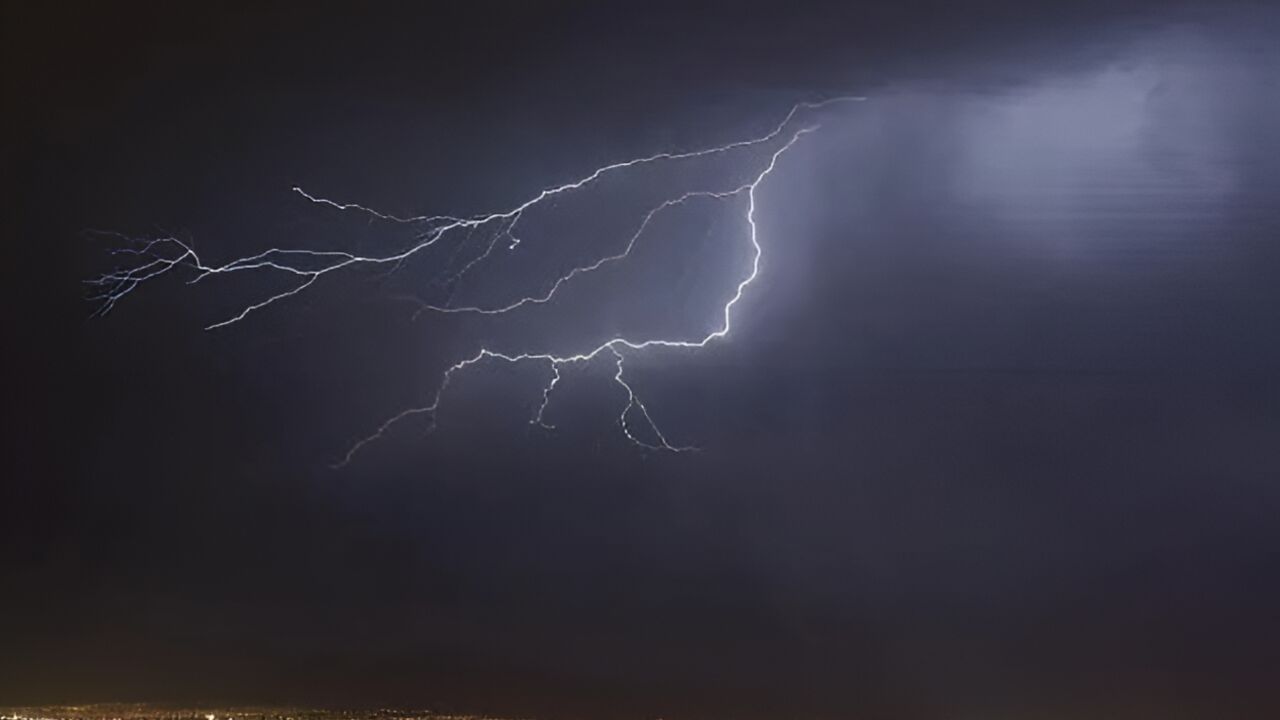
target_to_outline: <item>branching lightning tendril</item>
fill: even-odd
[[[626,394],[626,403],[616,421],[627,440],[646,449],[679,452],[695,449],[670,443],[624,375],[625,353],[653,348],[698,349],[729,334],[733,310],[750,284],[759,276],[762,252],[755,219],[757,189],[775,169],[778,160],[804,136],[818,129],[816,124],[796,126],[799,114],[838,103],[861,101],[861,96],[795,104],[773,131],[759,137],[689,152],[665,152],[603,166],[576,180],[544,189],[521,204],[500,212],[477,216],[429,215],[403,217],[384,213],[359,204],[335,202],[296,187],[292,190],[310,202],[342,211],[363,213],[376,220],[414,226],[417,240],[405,250],[383,255],[358,255],[350,252],[273,248],[219,265],[207,263],[189,242],[170,236],[149,239],[113,252],[134,259],[135,263],[87,281],[98,291],[91,299],[99,303],[95,314],[104,315],[141,284],[181,267],[195,272],[189,284],[217,275],[263,270],[294,276],[298,282],[294,286],[245,306],[232,316],[206,326],[208,331],[236,324],[257,311],[304,292],[325,275],[356,266],[387,266],[392,273],[405,261],[459,230],[465,233],[442,276],[452,286],[488,259],[502,242],[511,250],[522,242],[515,231],[525,213],[555,197],[583,188],[607,175],[656,162],[701,158],[776,144],[765,156],[764,166],[748,181],[731,188],[685,191],[650,208],[620,251],[574,267],[554,280],[545,291],[493,306],[420,303],[419,313],[500,315],[549,302],[564,286],[579,277],[628,258],[656,216],[669,209],[696,199],[723,200],[745,196],[751,266],[721,308],[719,327],[696,339],[658,338],[639,339],[617,336],[581,353],[527,352],[501,352],[486,347],[446,368],[430,403],[404,410],[388,418],[374,432],[353,444],[336,465],[345,466],[365,445],[382,438],[391,427],[411,416],[426,415],[433,425],[443,396],[458,372],[486,360],[545,363],[550,373],[531,423],[551,430],[544,417],[560,379],[562,366],[589,362],[602,355],[611,356],[615,366],[614,381]],[[477,230],[487,233],[484,249],[455,270],[449,269]],[[636,432],[645,427],[647,440]],[[110,233],[123,241],[127,236]]]

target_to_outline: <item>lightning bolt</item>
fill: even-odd
[[[614,382],[625,394],[626,402],[616,421],[627,440],[641,448],[679,453],[696,449],[670,443],[624,374],[626,354],[654,348],[699,349],[731,333],[733,310],[760,272],[762,254],[755,217],[758,187],[774,172],[780,158],[818,125],[797,123],[800,114],[834,105],[866,100],[858,96],[842,96],[818,102],[798,102],[770,132],[758,137],[687,152],[664,152],[602,166],[575,180],[544,189],[518,205],[499,212],[469,216],[440,215],[396,216],[357,203],[343,203],[320,197],[295,186],[293,191],[312,203],[345,212],[363,213],[372,219],[415,227],[414,241],[407,249],[382,255],[359,255],[349,252],[275,248],[220,264],[207,264],[190,243],[172,235],[136,241],[117,233],[105,234],[134,244],[112,252],[133,259],[133,263],[87,281],[95,290],[96,315],[105,315],[140,285],[181,267],[193,272],[189,285],[213,276],[265,270],[297,278],[297,285],[242,307],[238,313],[205,327],[212,330],[237,324],[258,311],[306,291],[323,276],[357,266],[385,266],[394,273],[405,261],[447,238],[463,234],[435,282],[451,288],[486,261],[501,244],[512,250],[522,242],[514,232],[525,213],[558,197],[591,185],[608,175],[664,161],[690,160],[748,150],[778,142],[762,168],[747,182],[726,188],[688,191],[662,201],[645,213],[620,250],[574,267],[555,279],[545,291],[493,306],[419,303],[418,313],[500,315],[549,302],[563,287],[580,277],[627,259],[655,218],[667,210],[697,200],[725,200],[746,197],[747,240],[750,247],[750,267],[720,309],[719,326],[700,337],[634,339],[619,334],[583,352],[502,352],[485,347],[447,368],[429,403],[403,410],[387,419],[372,433],[352,445],[335,467],[346,466],[365,446],[383,437],[393,426],[410,417],[427,416],[433,428],[443,397],[457,373],[485,361],[545,363],[550,373],[531,424],[553,429],[544,419],[564,366],[588,363],[606,354],[615,365]],[[456,268],[477,235],[482,238],[480,250]]]

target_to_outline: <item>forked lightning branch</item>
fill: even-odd
[[[693,449],[670,442],[626,378],[625,361],[630,353],[656,349],[697,350],[730,334],[735,307],[760,273],[763,250],[756,223],[757,197],[784,155],[818,127],[811,118],[813,111],[833,105],[861,101],[862,97],[838,97],[826,101],[796,104],[771,131],[761,136],[690,152],[665,152],[602,166],[576,180],[544,189],[520,204],[498,212],[477,216],[427,215],[407,217],[388,214],[360,204],[339,202],[293,188],[308,201],[343,211],[365,214],[376,220],[413,226],[416,240],[407,249],[383,255],[360,255],[345,251],[274,248],[219,264],[207,262],[189,242],[170,236],[130,240],[129,246],[114,251],[131,262],[91,280],[98,314],[106,314],[141,284],[175,270],[190,273],[189,285],[216,275],[262,272],[279,274],[295,280],[286,290],[264,296],[205,328],[211,330],[233,326],[259,311],[308,291],[324,276],[363,266],[395,266],[459,233],[481,236],[483,250],[458,268],[445,271],[453,283],[470,273],[483,271],[486,262],[495,252],[510,251],[520,244],[520,223],[525,214],[559,197],[593,185],[605,177],[649,164],[735,154],[743,156],[741,162],[755,168],[746,183],[674,193],[637,217],[633,232],[621,242],[621,249],[576,266],[554,279],[542,291],[494,305],[423,304],[422,311],[455,314],[499,315],[546,303],[578,278],[627,260],[660,214],[694,200],[728,201],[745,199],[745,228],[750,260],[731,293],[719,308],[714,330],[695,337],[613,337],[584,352],[536,352],[485,347],[447,367],[430,400],[398,412],[349,448],[336,465],[347,465],[363,447],[385,435],[397,423],[413,416],[426,416],[433,426],[454,376],[474,365],[489,361],[544,364],[548,376],[531,423],[550,428],[544,417],[560,382],[562,366],[591,362],[602,357],[614,363],[613,381],[624,391],[625,402],[616,421],[628,441],[646,449],[677,452]]]

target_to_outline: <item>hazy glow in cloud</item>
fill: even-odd
[[[1177,202],[1181,196],[1193,195],[1198,200],[1227,197],[1238,185],[1232,166],[1225,160],[1229,143],[1212,94],[1203,79],[1183,65],[1159,57],[1123,65],[1111,64],[1095,72],[1055,78],[997,96],[977,98],[966,104],[958,119],[964,152],[954,180],[957,197],[998,206],[1005,212],[1065,214],[1081,202],[1095,201],[1100,193],[1127,194],[1126,201],[1134,201],[1136,192],[1146,192],[1151,203]]]

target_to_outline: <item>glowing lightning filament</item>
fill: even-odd
[[[211,276],[258,270],[271,271],[297,277],[297,285],[243,307],[237,314],[207,326],[208,330],[234,325],[254,312],[306,291],[323,276],[347,268],[364,265],[398,267],[406,260],[458,230],[466,234],[450,259],[449,266],[477,231],[486,239],[483,250],[454,270],[446,268],[445,281],[454,285],[490,257],[500,243],[513,250],[521,241],[514,231],[525,212],[557,196],[591,185],[607,174],[661,161],[699,158],[781,142],[769,155],[767,164],[748,182],[728,189],[688,191],[660,203],[645,214],[620,251],[574,267],[556,279],[544,292],[490,307],[423,304],[420,312],[506,314],[527,306],[548,303],[568,282],[627,258],[658,214],[696,199],[723,200],[745,196],[751,266],[721,308],[719,326],[698,339],[662,338],[634,339],[618,335],[582,353],[506,353],[485,348],[447,368],[429,404],[403,410],[385,421],[371,434],[355,443],[337,464],[346,465],[366,445],[382,437],[392,426],[409,417],[423,415],[434,421],[443,396],[457,372],[488,359],[515,363],[534,361],[548,364],[551,372],[531,423],[551,430],[544,418],[564,365],[587,363],[606,353],[615,361],[614,381],[626,394],[626,403],[617,420],[623,435],[637,447],[681,453],[692,448],[670,444],[624,375],[624,353],[652,348],[700,348],[730,333],[733,309],[759,274],[762,254],[755,218],[757,189],[774,170],[780,157],[818,126],[809,125],[789,130],[799,113],[839,103],[862,101],[862,97],[840,97],[820,102],[796,104],[772,131],[762,136],[696,151],[677,153],[666,152],[603,166],[577,180],[545,189],[521,204],[501,212],[465,217],[442,215],[403,217],[387,214],[356,203],[341,203],[313,195],[295,186],[294,191],[312,203],[366,214],[381,221],[413,225],[418,231],[416,242],[403,251],[382,255],[357,255],[349,252],[275,248],[219,265],[205,263],[191,245],[175,237],[156,238],[115,252],[138,259],[135,265],[110,272],[89,281],[97,289],[98,314],[105,314],[142,283],[180,267],[193,270],[192,284]]]

